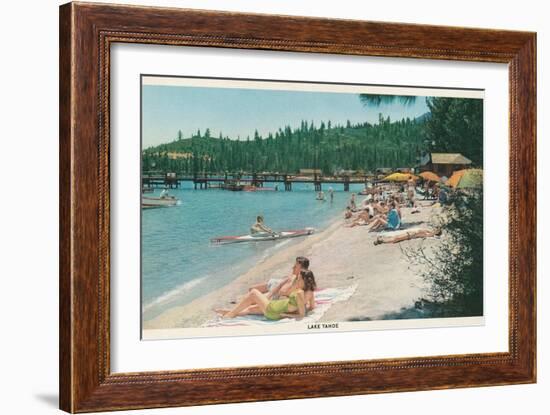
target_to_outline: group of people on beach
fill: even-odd
[[[351,221],[348,227],[363,226],[368,226],[369,231],[376,231],[384,229],[396,230],[401,227],[402,216],[401,207],[407,206],[413,208],[412,213],[417,213],[419,210],[415,198],[414,182],[412,187],[407,188],[407,197],[404,196],[405,190],[403,186],[400,188],[392,188],[388,186],[379,186],[367,187],[360,193],[366,196],[358,207],[355,193],[352,194],[348,205],[344,214],[344,218]],[[358,214],[354,217],[354,213]]]
[[[395,231],[402,228],[402,207],[412,208],[411,214],[420,212],[416,197],[416,183],[411,179],[404,185],[387,185],[367,187],[360,193],[367,196],[358,206],[355,193],[352,194],[344,215],[349,227],[366,226],[369,232],[384,230]],[[420,228],[408,230],[399,235],[385,236],[378,236],[373,244],[378,245],[384,243],[397,243],[406,240],[431,237],[441,235],[441,228],[429,229]],[[447,199],[447,192],[443,189],[439,194],[443,200],[438,199],[436,203],[444,204]]]
[[[399,203],[394,199],[387,201],[376,201],[372,199],[367,199],[360,207],[353,210],[351,206],[347,206],[344,216],[346,220],[351,220],[348,227],[363,226],[368,226],[369,231],[375,231],[385,229],[396,230],[400,228],[402,215]]]
[[[247,293],[230,309],[215,309],[216,313],[226,319],[249,315],[261,315],[270,320],[279,320],[285,318],[292,318],[301,319],[315,307],[315,295],[316,283],[314,273],[309,269],[310,263],[308,258],[301,256],[296,258],[290,274],[283,278],[272,278],[262,283],[250,287]],[[411,213],[419,213],[419,206],[416,201],[416,183],[411,179],[406,185],[378,185],[368,186],[359,194],[367,196],[359,204],[356,193],[352,193],[344,214],[348,227],[367,226],[369,232],[384,230],[399,230],[402,225],[402,207],[412,208]],[[379,235],[374,242],[375,245],[386,243],[396,243],[406,240],[439,236],[442,228],[428,229],[409,229],[398,235]],[[258,216],[256,221],[251,227],[250,232],[252,236],[275,235],[274,231],[265,224],[262,216]],[[319,192],[317,196],[317,200],[325,200],[325,193]],[[438,193],[446,201],[447,195],[444,191]],[[329,189],[329,197],[332,201],[334,195],[332,189]]]
[[[308,258],[301,256],[296,258],[290,274],[282,279],[273,278],[263,283],[252,286],[234,307],[230,309],[218,309],[214,310],[223,318],[234,318],[238,316],[255,315],[261,315],[270,320],[279,320],[285,318],[301,319],[315,307],[315,301],[314,292],[316,288],[315,276],[309,268],[310,262]]]

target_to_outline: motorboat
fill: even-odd
[[[155,208],[166,207],[177,206],[179,199],[173,196],[155,197],[148,197],[142,196],[142,203],[141,201],[142,208],[146,209]]]

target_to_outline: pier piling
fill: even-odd
[[[323,184],[330,185],[342,184],[345,192],[350,191],[350,184],[364,184],[368,181],[368,177],[364,176],[358,177],[346,175],[324,176],[317,174],[306,177],[295,174],[273,173],[269,172],[257,173],[233,173],[229,172],[219,173],[182,173],[144,172],[142,176],[142,188],[155,188],[164,187],[172,189],[180,187],[183,182],[192,182],[194,189],[199,189],[220,188],[225,183],[229,181],[235,181],[245,185],[250,185],[255,187],[262,188],[266,182],[271,183],[279,183],[284,184],[285,191],[292,191],[293,183],[305,183],[312,184],[316,192],[322,191]]]

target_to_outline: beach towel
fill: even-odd
[[[326,288],[315,291],[315,308],[311,311],[302,319],[298,322],[306,324],[317,322],[334,303],[347,300],[353,295],[357,288],[357,284],[343,288]],[[285,318],[278,320],[269,320],[262,315],[248,315],[246,316],[241,316],[231,319],[224,319],[219,316],[216,318],[204,323],[202,327],[217,327],[256,326],[258,327],[268,325],[296,323],[298,321],[293,318]]]

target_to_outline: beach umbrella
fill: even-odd
[[[446,182],[445,184],[453,188],[466,188],[481,187],[483,178],[482,171],[481,169],[466,169],[453,172],[451,176]]]
[[[394,173],[387,176],[383,179],[384,181],[403,182],[405,182],[411,179],[411,178],[416,181],[418,178],[417,176],[410,174],[396,173]]]
[[[446,185],[455,189],[463,174],[464,174],[466,170],[458,170],[454,172],[453,173],[449,179],[445,182]]]
[[[461,189],[479,188],[482,187],[483,181],[483,171],[480,169],[469,169],[464,172],[457,185],[456,188]]]
[[[430,171],[426,171],[419,174],[419,176],[423,178],[423,179],[427,181],[438,182],[440,181],[440,177],[436,174]]]

